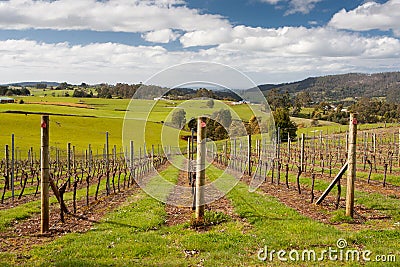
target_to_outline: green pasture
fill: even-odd
[[[74,98],[68,97],[36,96],[16,97],[17,101],[23,99],[25,104],[0,104],[0,157],[4,157],[4,148],[6,144],[11,145],[11,135],[15,134],[15,146],[20,156],[25,158],[30,147],[34,149],[38,159],[40,143],[40,114],[45,113],[50,115],[50,144],[53,150],[57,148],[66,149],[68,141],[75,147],[78,154],[83,154],[90,143],[94,153],[102,154],[105,141],[105,133],[109,131],[109,140],[110,146],[116,145],[119,149],[123,147],[127,148],[131,139],[138,140],[134,148],[142,147],[146,141],[147,150],[153,145],[161,144],[161,131],[166,141],[165,145],[185,146],[185,142],[178,136],[185,133],[165,125],[164,122],[171,122],[171,114],[176,107],[185,108],[187,121],[199,114],[210,114],[222,108],[230,108],[224,102],[216,101],[214,108],[207,108],[205,100],[194,101],[168,101],[136,100],[132,101],[124,99]],[[234,118],[248,120],[253,113],[245,104],[236,106],[231,106],[236,113],[232,114]],[[124,145],[122,140],[124,120],[125,115],[127,128]],[[79,104],[85,107],[76,107],[72,104]],[[176,138],[170,143],[170,135]],[[71,104],[71,106],[62,106],[62,104]],[[145,131],[145,138],[142,137]]]
[[[374,230],[340,230],[332,226],[315,221],[302,215],[259,190],[249,194],[247,185],[241,182],[226,195],[239,218],[235,219],[225,216],[220,221],[221,215],[214,211],[207,211],[206,216],[216,224],[205,231],[197,231],[190,228],[189,222],[171,226],[164,225],[167,215],[164,204],[159,202],[142,192],[132,196],[121,206],[107,215],[88,232],[67,234],[50,243],[36,246],[30,250],[0,253],[0,264],[4,266],[24,265],[29,266],[145,266],[307,266],[311,265],[326,266],[357,266],[361,264],[368,266],[398,266],[400,245],[397,241],[400,236],[399,229],[393,228]],[[343,250],[371,250],[370,261],[342,260],[329,260],[326,253],[323,261],[304,260],[293,261],[286,255],[287,261],[279,261],[276,252],[280,250],[290,251],[294,249],[298,251],[313,250],[320,256],[323,250],[337,249],[336,241],[341,238],[347,240],[347,247]],[[385,203],[380,195],[374,203],[368,194],[357,193],[357,199],[366,206],[378,205],[384,210],[391,210],[398,205],[398,200]],[[272,260],[268,256],[265,262],[260,261],[256,255],[267,245],[269,252],[276,250]],[[206,172],[209,180],[216,180],[223,172],[212,165]],[[160,174],[170,178],[171,183],[177,181],[171,178],[178,176],[178,170],[171,166]],[[375,261],[376,255],[394,255],[396,262],[379,263]],[[318,189],[326,184],[317,184]],[[224,179],[232,179],[226,175]]]
[[[229,102],[216,101],[213,108],[207,107],[206,100],[188,101],[163,100],[159,101],[147,100],[112,99],[88,98],[56,97],[37,94],[36,91],[43,92],[42,90],[35,90],[34,96],[16,97],[17,102],[22,98],[25,104],[0,104],[0,157],[4,157],[4,146],[11,143],[11,134],[15,134],[15,145],[21,158],[26,158],[29,147],[33,147],[38,157],[40,142],[40,113],[50,114],[50,144],[53,150],[57,148],[66,149],[68,141],[76,148],[77,154],[83,154],[90,143],[94,153],[102,154],[105,138],[105,132],[109,132],[110,146],[116,145],[118,149],[127,148],[130,139],[137,140],[134,148],[143,147],[145,141],[148,150],[153,145],[159,145],[162,139],[164,147],[168,145],[185,147],[185,141],[178,136],[188,134],[184,131],[180,131],[165,124],[171,121],[171,114],[177,108],[185,108],[187,121],[199,114],[210,114],[223,108],[231,108],[233,118],[248,121],[253,114],[259,114],[261,108],[256,105],[229,105]],[[321,130],[323,134],[343,132],[347,131],[347,126],[329,122],[320,121],[320,126],[310,128],[310,120],[302,118],[291,118],[297,123],[305,126],[307,128],[299,128],[298,135],[304,133],[311,137],[315,132],[317,136]],[[384,127],[384,124],[369,124],[358,126],[362,129]],[[122,139],[123,135],[124,117],[128,118],[125,122],[126,130],[124,134],[124,145]],[[397,124],[386,124],[388,128]],[[79,108],[73,105],[80,104]]]

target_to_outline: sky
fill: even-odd
[[[304,79],[308,77],[354,72],[367,73],[400,71],[400,0],[378,1],[342,0],[139,0],[61,0],[55,1],[35,0],[0,0],[0,84],[27,81],[53,81],[79,84],[83,82],[91,84],[104,83],[114,84],[118,82],[131,83],[145,82],[153,75],[171,66],[198,61],[228,65],[242,72],[258,84],[290,82]]]

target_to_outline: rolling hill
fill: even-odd
[[[353,73],[337,75],[331,75],[319,77],[312,77],[299,81],[290,83],[278,84],[270,84],[258,85],[265,95],[268,91],[276,89],[280,92],[288,92],[291,94],[295,94],[304,91],[308,92],[316,102],[327,101],[343,101],[363,97],[386,97],[388,101],[399,102],[400,98],[400,72],[389,72],[385,73],[365,74],[357,73]]]

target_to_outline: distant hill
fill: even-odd
[[[26,87],[33,87],[37,85],[38,84],[47,84],[47,88],[48,87],[54,86],[52,87],[56,87],[61,83],[55,82],[39,81],[41,82],[19,82],[15,83],[5,84],[7,86]]]
[[[318,77],[311,77],[301,81],[281,84],[269,84],[259,85],[259,87],[265,94],[274,88],[280,92],[288,92],[293,95],[302,91],[307,91],[315,102],[328,101],[345,101],[351,99],[363,97],[387,97],[388,101],[398,102],[400,95],[400,72],[386,72],[388,73],[365,74],[357,73],[353,73],[338,75],[333,75]]]
[[[357,73],[352,73],[337,75],[332,75],[317,77],[310,77],[301,81],[278,84],[264,84],[258,86],[265,95],[271,90],[277,90],[282,93],[287,92],[292,95],[305,91],[309,93],[314,102],[318,103],[323,101],[349,103],[353,102],[356,98],[366,97],[370,98],[377,97],[383,97],[389,102],[393,102],[400,103],[400,72],[388,72],[384,73],[367,74]],[[33,87],[39,84],[45,84],[49,87],[56,87],[61,84],[58,82],[53,82],[42,81],[38,82],[21,82],[4,85],[11,86]],[[196,94],[196,90],[192,88],[181,88],[172,90],[170,94],[175,94],[179,96],[188,96]],[[229,91],[214,91],[215,96],[221,99],[225,98],[236,99],[236,95]],[[117,85],[115,86],[108,86],[112,89],[122,87]],[[120,96],[123,97],[131,97],[131,94]],[[110,92],[114,95],[120,95],[114,92]],[[251,89],[247,91],[250,92],[255,89]]]

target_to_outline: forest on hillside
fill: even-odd
[[[353,73],[337,75],[331,75],[319,77],[311,77],[301,81],[291,83],[279,84],[275,85],[271,84],[261,85],[258,87],[266,94],[273,89],[283,93],[287,92],[292,95],[305,91],[309,93],[314,103],[319,103],[324,101],[329,102],[341,103],[346,105],[358,98],[365,97],[370,98],[385,97],[388,103],[400,103],[400,72],[386,72],[388,73],[365,74],[357,73]]]

